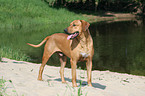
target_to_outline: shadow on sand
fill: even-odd
[[[106,89],[106,86],[98,83],[92,83],[92,84],[94,88],[98,88],[104,90]],[[53,76],[49,76],[45,74],[45,75],[49,77],[50,78],[46,80],[49,81],[57,81],[61,82],[61,78],[53,79],[54,77]],[[87,82],[85,81],[84,81],[77,79],[77,83],[82,82],[82,84],[80,85],[78,85],[78,87],[80,86],[84,87],[87,86]],[[70,78],[66,78],[65,79],[67,82],[71,82],[71,79]]]

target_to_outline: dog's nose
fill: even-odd
[[[67,29],[67,28],[63,30],[66,32],[68,32]]]

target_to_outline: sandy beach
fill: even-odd
[[[71,78],[71,69],[65,67],[65,71],[64,75],[67,82],[67,84],[65,84],[61,83],[61,79],[59,75],[59,71],[60,67],[58,67],[46,65],[43,74],[43,81],[38,81],[37,78],[38,73],[40,65],[40,64],[31,63],[22,61],[11,60],[6,58],[2,58],[2,62],[0,62],[0,79],[4,78],[7,82],[5,84],[5,93],[10,96],[78,96],[78,93],[81,93],[81,96],[145,96],[145,77],[143,76],[138,76],[121,73],[106,71],[92,71],[92,79],[93,87],[88,87],[87,84],[87,78],[86,71],[78,69],[77,70],[77,75],[78,87],[74,88],[72,87]],[[82,82],[81,86],[80,82]]]

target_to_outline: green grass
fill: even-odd
[[[76,83],[79,83],[79,86],[77,87],[72,87],[72,85],[70,85],[67,83],[65,84],[67,84],[65,92],[63,95],[63,96],[67,96],[68,94],[66,95],[67,92],[70,92],[69,95],[70,96],[87,96],[88,92],[85,92],[84,94],[84,92],[86,88],[82,88],[84,87],[82,85],[85,73],[85,71],[81,71],[81,70],[80,66],[78,69],[80,70],[79,79],[78,77],[79,81]],[[59,94],[56,95],[59,96]]]
[[[13,49],[9,47],[4,47],[6,46],[0,48],[1,57],[8,57],[9,59],[13,59],[21,61],[29,61],[30,57],[29,57],[25,54],[23,52],[22,53],[20,49]]]
[[[65,23],[63,24],[54,24],[53,22],[53,24],[42,26],[34,26],[30,28],[26,28],[26,27],[19,29],[0,29],[0,39],[1,37],[0,44],[0,57],[3,57],[17,60],[24,61],[30,61],[35,59],[34,63],[37,60],[41,61],[43,51],[44,47],[43,46],[39,48],[34,48],[30,46],[29,47],[26,43],[38,44],[39,43],[47,36],[57,32],[63,32],[64,28],[65,28],[69,25]]]
[[[0,28],[18,28],[31,26],[38,25],[46,25],[52,23],[63,23],[70,22],[76,19],[81,19],[86,20],[88,19],[84,17],[80,14],[76,14],[72,12],[70,12],[66,9],[62,8],[57,9],[49,7],[49,5],[47,3],[43,2],[40,0],[0,0]]]
[[[1,57],[11,58],[11,59],[27,61],[30,59],[29,57],[30,52],[37,54],[32,51],[35,49],[32,49],[25,44],[28,42],[37,44],[38,43],[47,36],[57,32],[63,32],[63,29],[65,29],[69,23],[76,19],[81,19],[86,20],[88,19],[80,14],[78,14],[71,12],[64,8],[60,8],[58,9],[50,7],[49,6],[48,4],[40,0],[0,0],[0,39],[1,37],[0,44],[0,59],[1,61]],[[28,50],[31,49],[30,51]]]
[[[6,92],[5,94],[6,89],[6,85],[5,84],[6,80],[3,79],[3,76],[0,80],[0,96],[7,96]]]
[[[8,81],[4,79],[3,80],[3,76],[0,80],[0,96],[11,96],[6,93],[7,88],[8,88],[10,87],[6,87],[8,86],[4,83],[9,82],[9,84],[11,84],[13,89],[15,90],[11,90],[13,91],[11,92],[16,94],[13,96],[18,96],[18,94],[12,82],[12,80],[8,80]]]

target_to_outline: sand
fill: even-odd
[[[6,58],[2,58],[2,62],[0,62],[0,79],[4,78],[7,82],[5,84],[5,94],[2,95],[6,94],[10,96],[78,96],[79,91],[80,92],[82,96],[145,96],[145,77],[143,76],[138,76],[120,73],[107,71],[92,71],[92,79],[93,87],[91,87],[87,86],[87,78],[86,71],[78,69],[77,70],[77,75],[78,87],[74,88],[72,87],[71,78],[71,69],[67,68],[65,68],[65,73],[64,73],[67,84],[65,84],[61,83],[61,80],[59,75],[59,71],[60,67],[50,66],[46,65],[43,74],[43,81],[38,81],[37,78],[38,73],[40,65],[40,64],[31,63],[22,61],[11,60]],[[82,82],[81,86],[80,82]]]

